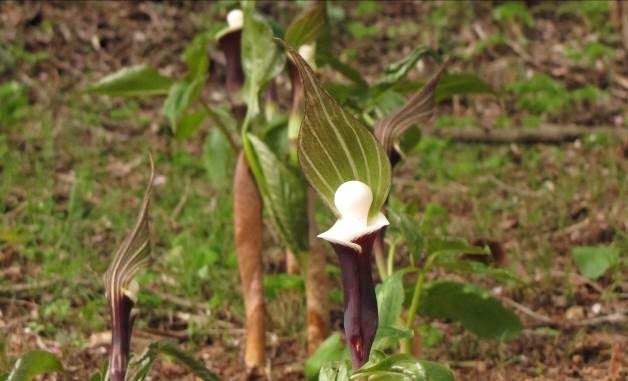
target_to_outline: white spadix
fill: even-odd
[[[215,37],[217,41],[221,39],[225,36],[234,32],[242,30],[244,21],[244,12],[240,9],[233,9],[226,15],[227,26],[219,31],[217,33]]]
[[[308,64],[312,63],[314,61],[315,49],[315,45],[313,44],[303,44],[305,45],[301,45],[298,49],[298,52]]]
[[[233,30],[241,29],[243,25],[243,11],[239,9],[232,9],[227,15],[227,19],[228,27]]]
[[[373,200],[373,195],[369,186],[359,181],[353,180],[341,184],[335,192],[334,201],[336,208],[340,214],[340,217],[332,227],[318,236],[330,242],[350,247],[361,253],[361,247],[352,241],[358,238],[376,231],[389,224],[388,220],[381,212],[369,219],[368,216],[369,210]]]

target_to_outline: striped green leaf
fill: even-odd
[[[407,380],[424,381],[455,381],[454,377],[451,371],[445,366],[438,363],[428,361],[418,360],[406,353],[401,353],[383,357],[372,365],[362,368],[355,372],[351,376],[351,380],[367,379],[370,380],[396,380],[403,381]]]
[[[295,253],[299,253],[307,249],[308,245],[307,238],[307,195],[305,183],[302,178],[296,175],[286,163],[280,160],[263,141],[254,135],[249,133],[246,137],[248,141],[244,148],[253,148],[246,151],[247,158],[273,223],[277,229],[284,244]]]
[[[148,219],[148,211],[152,189],[152,185],[154,178],[154,164],[151,156],[150,161],[151,169],[149,181],[141,203],[140,211],[133,229],[130,234],[126,237],[115,253],[113,259],[103,277],[107,297],[110,304],[114,306],[120,305],[125,290],[127,290],[135,274],[145,265],[148,260],[150,251]]]
[[[368,185],[373,193],[373,202],[369,211],[369,216],[374,216],[379,212],[389,192],[391,177],[391,167],[384,151],[368,128],[350,113],[346,111],[322,88],[308,64],[294,50],[287,48],[288,55],[298,69],[303,84],[305,99],[305,116],[299,133],[298,146],[299,162],[308,180],[327,204],[338,214],[333,201],[335,192],[340,185],[351,180],[358,180]]]

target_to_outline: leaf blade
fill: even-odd
[[[398,271],[387,278],[380,284],[376,287],[376,297],[378,304],[378,313],[379,319],[378,330],[376,335],[374,347],[378,348],[389,343],[387,338],[398,338],[407,336],[408,332],[403,331],[399,327],[398,321],[402,311],[404,299],[404,290],[402,278],[405,273],[404,271]],[[413,334],[409,333],[410,337]]]
[[[178,131],[178,125],[184,114],[195,99],[197,99],[200,94],[205,78],[201,76],[190,81],[186,80],[179,81],[173,84],[170,89],[167,97],[163,104],[161,112],[168,119],[173,133],[176,135]]]
[[[40,350],[33,350],[20,357],[16,362],[12,371],[8,376],[7,381],[29,381],[39,375],[50,372],[61,371],[62,367],[61,363],[57,357],[51,353]]]
[[[216,375],[204,366],[203,363],[188,353],[182,350],[170,341],[166,340],[150,344],[144,352],[139,356],[133,359],[129,367],[129,376],[126,378],[131,381],[141,381],[145,379],[160,354],[172,357],[182,364],[186,366],[191,372],[204,381],[218,381],[219,379]]]
[[[252,5],[248,5],[243,9],[244,13],[243,30],[241,40],[241,56],[242,68],[245,74],[245,91],[247,102],[247,113],[251,116],[255,116],[260,112],[259,99],[259,93],[269,80],[277,75],[283,69],[285,62],[285,57],[281,52],[274,39],[273,32],[270,26],[262,17],[254,12]]]
[[[88,88],[88,92],[112,96],[134,96],[167,95],[173,82],[171,78],[161,75],[156,69],[143,65],[127,67],[112,74],[106,76],[93,85]]]
[[[250,133],[246,135],[252,151],[247,151],[247,158],[252,168],[258,184],[266,205],[269,209],[272,221],[278,230],[285,244],[296,254],[308,249],[307,234],[307,198],[305,184],[285,163],[278,159],[266,144],[261,139]]]
[[[355,372],[351,376],[352,381],[364,377],[369,380],[388,380],[411,381],[454,381],[453,373],[446,367],[438,363],[429,361],[418,360],[408,354],[400,353],[384,357],[375,363],[371,363]]]
[[[435,91],[435,96],[436,104],[455,95],[480,94],[496,94],[496,92],[491,85],[487,83],[475,74],[471,73],[458,73],[454,74],[449,74],[442,77]]]
[[[304,366],[305,377],[309,380],[314,380],[319,374],[319,369],[322,373],[325,364],[328,364],[333,361],[341,361],[348,357],[345,344],[342,336],[338,333],[334,333],[325,340],[319,347],[314,354],[307,359]]]
[[[459,322],[465,327],[480,337],[490,339],[509,339],[519,334],[523,327],[517,315],[503,307],[501,303],[487,292],[472,284],[450,281],[434,281],[425,286],[421,307],[421,312],[431,317],[438,318],[451,319]],[[491,319],[486,319],[486,316],[491,316]]]
[[[619,262],[619,249],[612,247],[604,247],[582,246],[573,248],[572,255],[580,273],[589,278],[594,280],[600,277]]]
[[[390,190],[391,172],[390,164],[383,150],[371,132],[357,119],[342,108],[319,84],[312,70],[299,54],[287,47],[288,55],[298,70],[304,86],[305,112],[298,139],[298,151],[299,161],[306,177],[329,207],[337,213],[333,201],[336,189],[343,183],[350,180],[359,180],[368,185],[373,193],[373,200],[368,216],[374,216],[379,212]]]

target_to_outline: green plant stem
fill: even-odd
[[[376,266],[379,275],[381,280],[384,281],[387,277],[386,264],[384,258],[384,239],[381,231],[376,238],[374,244],[373,248]]]
[[[425,267],[420,273],[416,282],[410,306],[407,314],[406,329],[411,330],[414,334],[418,334],[414,330],[414,322],[420,303],[420,299],[427,271]],[[410,353],[411,351],[410,338],[402,339],[401,346],[401,353]]]
[[[248,163],[250,171],[253,173],[255,179],[262,179],[264,178],[263,174],[258,161],[256,159],[255,152],[251,145],[250,141],[247,135],[251,120],[250,109],[247,109],[247,112],[241,126],[240,130],[242,145],[243,150],[245,154],[245,158]],[[256,184],[257,188],[261,190],[260,185],[256,180]]]
[[[236,153],[239,151],[239,148],[233,137],[230,133],[228,129],[222,121],[219,115],[213,110],[211,108],[208,104],[204,99],[200,98],[201,103],[203,107],[216,126],[223,134],[227,139],[232,150]]]
[[[387,276],[389,276],[393,274],[394,266],[394,260],[396,249],[396,243],[394,240],[390,245],[388,252],[387,269]]]
[[[420,306],[420,302],[422,291],[425,281],[426,274],[430,271],[433,262],[436,256],[428,256],[420,272],[416,282],[410,306],[407,315],[406,328],[416,334],[417,334],[414,329],[414,321]],[[410,353],[411,348],[410,339],[403,339],[401,343],[401,349],[402,353]]]

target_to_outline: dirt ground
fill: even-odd
[[[503,380],[628,380],[628,279],[625,268],[594,281],[576,273],[569,254],[573,246],[618,244],[624,258],[628,247],[628,142],[611,137],[607,144],[595,145],[581,139],[558,145],[478,145],[469,160],[498,156],[507,162],[506,169],[444,181],[434,181],[438,174],[416,175],[426,160],[411,156],[396,170],[398,198],[421,205],[437,203],[447,209],[451,217],[450,234],[470,239],[489,238],[499,241],[508,254],[504,264],[519,276],[526,286],[509,287],[478,279],[521,317],[525,328],[520,337],[508,342],[483,342],[454,324],[436,323],[444,334],[443,342],[425,352],[429,359],[449,364],[458,381]],[[193,139],[174,147],[164,132],[167,123],[159,118],[160,102],[144,101],[130,118],[149,119],[144,128],[128,120],[100,120],[95,127],[88,119],[77,119],[75,109],[110,110],[121,107],[121,102],[81,94],[81,88],[126,65],[147,63],[167,74],[181,72],[180,53],[194,35],[224,16],[213,2],[125,3],[123,2],[0,2],[0,46],[19,46],[24,53],[19,65],[0,71],[0,83],[14,79],[27,85],[29,101],[39,106],[34,110],[51,115],[52,135],[39,137],[32,123],[7,132],[0,126],[12,149],[36,156],[47,149],[45,139],[53,140],[54,203],[61,208],[68,204],[69,194],[63,175],[80,164],[66,143],[69,134],[78,134],[93,155],[104,158],[125,152],[128,158],[145,141],[155,153],[182,149],[197,157],[202,151],[202,139]],[[627,53],[616,40],[616,57],[585,67],[568,62],[555,50],[575,40],[597,38],[597,33],[574,17],[554,18],[549,10],[535,8],[535,27],[506,29],[503,33],[512,39],[465,60],[459,56],[475,47],[496,27],[490,16],[490,3],[473,5],[476,16],[468,26],[442,26],[441,35],[433,31],[422,34],[421,43],[447,43],[458,46],[450,70],[472,70],[497,88],[502,88],[520,72],[543,72],[573,88],[593,83],[609,95],[602,104],[577,103],[571,111],[547,116],[546,123],[626,128],[628,93]],[[73,333],[72,325],[51,333],[36,329],[42,318],[41,309],[52,300],[44,295],[48,289],[68,294],[79,291],[61,274],[51,276],[38,269],[38,255],[0,237],[0,330],[5,339],[0,369],[9,365],[18,354],[39,347],[62,355],[66,373],[42,379],[84,380],[101,365],[107,354],[107,327]],[[138,351],[151,341],[167,337],[178,341],[226,380],[243,380],[241,358],[244,329],[237,309],[217,308],[212,318],[216,326],[198,339],[188,337],[185,320],[176,314],[141,312],[141,319],[150,322],[134,331],[133,345]],[[349,49],[364,75],[370,80],[388,63],[406,55],[415,45],[412,32],[395,39],[385,35],[363,38],[354,43],[350,35],[339,38],[337,49]],[[279,329],[269,332],[269,372],[274,380],[303,380],[302,365],[306,358],[303,339]],[[482,126],[491,126],[503,112],[517,125],[525,119],[512,100],[483,97],[457,99],[439,105],[438,115],[472,116]],[[405,22],[427,25],[435,9],[451,6],[446,3],[390,2],[380,14],[359,16],[366,25],[383,30]],[[9,225],[30,193],[19,177],[7,185],[3,223]],[[143,177],[129,175],[134,163],[118,163],[102,170],[114,186],[125,182],[139,190]],[[195,379],[173,362],[161,361],[150,378],[154,380]],[[273,13],[280,21],[289,20],[294,7],[285,3],[261,2],[260,9]],[[496,209],[484,228],[477,226],[483,208],[517,199],[508,210]],[[443,158],[460,161],[455,149],[466,150],[467,143],[454,143]],[[99,241],[115,240],[110,230],[95,231]],[[176,300],[170,303],[188,308],[186,312],[204,310]],[[521,47],[517,35],[526,34],[529,43]],[[349,17],[355,16],[355,4],[347,3]],[[555,190],[569,183],[568,196]],[[98,292],[98,286],[87,284],[78,286]],[[333,316],[337,327],[341,316],[337,307]],[[534,165],[524,165],[529,155],[534,156]],[[113,243],[98,252],[101,259]],[[34,52],[46,54],[45,60],[35,57]],[[426,74],[418,70],[412,78]],[[270,269],[282,266],[269,262]]]

